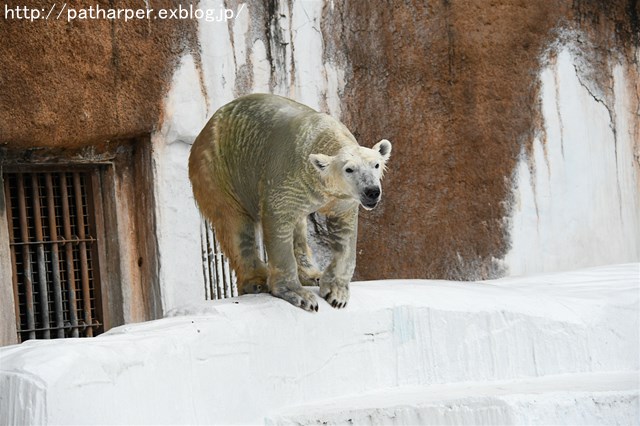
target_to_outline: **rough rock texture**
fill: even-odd
[[[520,152],[529,150],[535,132],[539,130],[539,90],[538,73],[548,48],[558,42],[574,41],[585,45],[584,56],[593,71],[587,77],[606,94],[610,77],[609,60],[633,62],[638,43],[639,7],[636,1],[593,2],[589,1],[555,1],[531,2],[524,0],[444,2],[390,1],[384,4],[350,1],[325,8],[324,30],[328,53],[341,52],[350,67],[342,108],[344,122],[365,145],[385,136],[395,144],[386,184],[386,199],[376,211],[361,216],[357,279],[401,277],[445,277],[451,279],[467,279],[498,276],[502,273],[499,261],[510,247],[507,231],[513,170]]]
[[[196,22],[189,20],[86,20],[66,21],[64,12],[60,20],[54,19],[63,3],[57,1],[57,8],[48,20],[42,19],[35,21],[12,19],[5,20],[5,3],[1,9],[0,41],[0,145],[23,148],[28,146],[77,147],[150,133],[161,118],[162,99],[168,87],[175,64],[184,50],[196,45]],[[144,8],[144,3],[137,0],[107,1],[86,1],[71,0],[66,2],[68,8],[79,8],[98,5],[103,8]],[[149,5],[155,9],[177,7],[182,1],[160,0]],[[10,0],[5,2],[8,8],[23,7],[29,2]],[[56,1],[38,1],[37,6],[48,12]],[[29,9],[36,4],[28,4]]]
[[[572,44],[583,61],[578,67],[584,82],[599,103],[612,105],[611,62],[627,63],[631,81],[639,83],[637,58],[640,6],[636,0],[595,1],[581,0],[528,1],[524,0],[460,1],[389,0],[384,2],[268,0],[248,3],[242,19],[222,23],[227,28],[200,25],[201,49],[197,46],[197,22],[192,20],[109,21],[1,20],[0,38],[0,148],[51,147],[79,148],[153,132],[162,120],[162,99],[168,90],[175,67],[183,53],[189,51],[200,74],[199,81],[209,116],[226,96],[227,81],[235,96],[251,91],[273,91],[306,102],[317,97],[312,83],[333,73],[345,71],[340,104],[324,88],[317,93],[328,98],[318,104],[326,111],[342,113],[341,118],[365,146],[386,136],[395,146],[385,183],[384,203],[376,210],[361,215],[357,279],[422,277],[427,278],[474,279],[500,276],[503,272],[501,260],[510,248],[509,223],[514,172],[519,157],[530,152],[534,134],[542,132],[540,123],[539,70],[553,58],[553,45]],[[143,7],[146,2],[96,0],[103,7]],[[155,9],[191,4],[186,1],[156,0],[147,3]],[[324,4],[321,20],[307,14],[305,7],[320,8]],[[297,37],[310,28],[322,38]],[[206,74],[199,53],[213,63]],[[68,7],[87,7],[90,3],[71,0]],[[229,1],[223,4],[237,11],[242,2]],[[9,0],[7,8],[25,5],[19,1]],[[45,10],[55,3],[50,0],[38,3]],[[228,35],[232,50],[223,50]],[[315,51],[323,57],[316,67]]]

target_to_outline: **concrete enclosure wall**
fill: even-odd
[[[429,1],[372,3],[356,1],[300,0],[252,2],[203,0],[199,1],[145,1],[151,9],[189,7],[233,14],[229,20],[37,20],[6,19],[0,27],[0,148],[19,149],[42,147],[86,149],[127,137],[152,134],[156,210],[160,280],[164,310],[204,297],[200,248],[200,216],[193,202],[186,168],[190,145],[214,110],[237,96],[254,92],[271,92],[284,95],[341,118],[364,146],[388,137],[395,145],[385,183],[385,199],[379,209],[361,214],[356,279],[413,278],[478,279],[615,262],[637,261],[640,257],[639,178],[640,147],[638,54],[639,8],[637,2],[529,1]],[[140,7],[140,2],[124,0],[117,7]],[[7,8],[20,6],[19,2],[7,1]],[[54,1],[44,1],[41,7],[50,8]]]
[[[319,312],[312,315],[268,295],[251,295],[232,300],[194,303],[168,313],[164,319],[119,327],[93,339],[35,341],[0,349],[0,425],[119,424],[264,424],[277,425],[411,424],[429,425],[522,424],[635,424],[639,414],[639,285],[638,280],[639,263],[550,274],[467,283],[432,280],[395,280],[355,284],[349,308],[336,311],[321,299]]]

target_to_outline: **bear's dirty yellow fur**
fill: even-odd
[[[213,225],[221,245],[238,277],[239,293],[268,292],[306,310],[317,311],[318,305],[313,293],[301,285],[320,285],[320,295],[333,306],[339,308],[346,306],[349,296],[349,286],[355,267],[358,207],[374,208],[381,197],[380,180],[391,151],[390,141],[382,140],[370,149],[359,146],[354,137],[344,125],[331,117],[288,99],[274,95],[256,94],[239,98],[220,108],[208,122],[193,144],[189,161],[189,173],[196,201],[204,215]],[[323,273],[316,268],[307,241],[307,215],[317,211],[326,215],[333,259]],[[262,227],[263,239],[267,254],[268,266],[258,255],[256,235],[258,225]]]

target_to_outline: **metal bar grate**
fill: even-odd
[[[13,277],[19,340],[93,336],[104,331],[97,268],[97,240],[92,192],[99,189],[92,187],[91,171],[87,168],[59,171],[8,172],[4,175]]]
[[[205,295],[206,300],[211,300],[222,299],[237,296],[237,281],[235,273],[231,267],[228,260],[224,255],[215,236],[214,230],[207,221],[203,219],[201,227],[201,241]]]

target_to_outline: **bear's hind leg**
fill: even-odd
[[[225,219],[214,225],[218,239],[224,252],[228,257],[237,276],[238,290],[239,295],[269,292],[267,284],[268,270],[266,264],[259,258],[256,242],[256,223],[246,214],[235,212],[224,215]]]
[[[238,288],[239,294],[247,294],[268,293],[269,289],[267,284],[268,272],[267,266],[260,258],[257,245],[256,236],[256,223],[249,218],[243,218],[237,237],[238,250],[240,255],[240,259],[238,267],[236,271],[238,278]]]
[[[307,218],[303,217],[296,225],[294,232],[294,253],[297,261],[298,275],[300,282],[303,286],[318,286],[321,278],[322,274],[315,264],[311,250],[308,245],[307,236]]]

